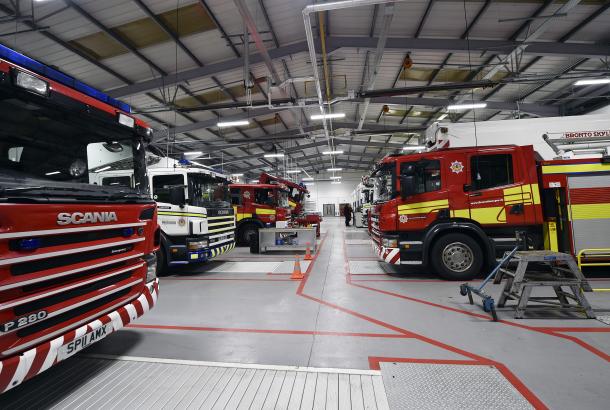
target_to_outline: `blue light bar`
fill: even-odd
[[[72,88],[82,93],[112,106],[130,114],[132,108],[127,104],[121,101],[117,100],[94,88],[77,80],[72,77],[17,52],[0,44],[0,58],[8,61],[62,84]]]
[[[42,243],[40,238],[31,238],[27,239],[22,239],[18,242],[18,246],[20,250],[31,251],[38,249],[41,245]]]
[[[128,228],[123,228],[122,232],[122,236],[127,237],[131,236],[133,235],[135,231],[133,227],[126,227]]]

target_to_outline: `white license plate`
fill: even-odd
[[[63,360],[73,355],[79,351],[98,341],[102,339],[112,332],[113,328],[112,322],[107,324],[88,333],[60,347],[58,353],[58,359]]]

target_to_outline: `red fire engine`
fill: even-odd
[[[159,234],[155,204],[147,194],[145,147],[153,132],[143,122],[129,115],[129,107],[66,75],[0,45],[0,392],[11,389],[122,327],[146,312],[155,304],[159,291],[155,273]],[[99,186],[92,183],[91,174],[119,166],[133,169],[132,187]]]
[[[316,233],[319,238],[320,235],[320,227],[322,220],[322,216],[316,213],[306,212],[304,210],[304,204],[305,198],[309,196],[309,191],[304,185],[298,184],[289,180],[266,173],[262,173],[259,178],[259,182],[262,184],[267,184],[274,181],[286,185],[289,189],[289,195],[288,199],[293,221],[298,226],[308,227],[316,225]]]
[[[610,166],[608,158],[597,158],[542,161],[531,146],[486,146],[479,147],[451,148],[407,155],[388,156],[379,163],[372,175],[375,185],[375,204],[372,209],[369,227],[375,250],[380,259],[392,264],[429,265],[441,276],[448,279],[468,279],[477,275],[505,251],[515,247],[515,230],[527,231],[531,248],[556,250],[576,254],[595,254],[594,250],[606,249],[598,255],[608,255],[610,244]]]
[[[281,184],[231,184],[230,186],[232,204],[234,208],[237,224],[237,240],[239,245],[249,245],[250,241],[250,236],[258,233],[259,228],[275,226],[276,221],[289,221],[291,213],[288,201],[288,196],[289,192],[286,186]]]

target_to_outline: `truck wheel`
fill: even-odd
[[[438,274],[443,278],[449,280],[469,280],[479,275],[484,261],[483,253],[479,244],[473,239],[467,235],[459,233],[452,233],[443,236],[436,241],[432,247],[431,252],[431,259],[433,267]]]
[[[167,266],[165,252],[163,248],[161,247],[156,253],[157,260],[157,264],[156,271],[157,276],[164,276],[167,272]]]
[[[240,229],[238,235],[239,242],[240,246],[249,246],[250,242],[250,235],[254,235],[253,234],[258,236],[258,227],[254,224],[250,224],[243,225]]]

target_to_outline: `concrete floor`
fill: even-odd
[[[188,271],[176,271],[161,280],[158,305],[138,321],[88,349],[85,353],[219,362],[335,368],[376,369],[384,362],[403,362],[448,365],[493,366],[503,374],[534,407],[607,409],[610,398],[610,327],[600,321],[580,319],[576,316],[549,316],[515,320],[509,312],[500,312],[501,321],[494,324],[478,306],[469,305],[466,298],[459,295],[458,284],[439,280],[424,269],[394,268],[376,261],[364,229],[345,228],[339,218],[326,218],[323,223],[323,235],[315,261],[302,267],[308,272],[304,281],[291,281],[292,255],[251,255],[246,248],[238,248],[214,262]],[[586,295],[601,316],[610,311],[610,292],[594,292]],[[597,271],[591,282],[594,288],[610,288],[610,272]],[[490,294],[497,295],[500,288],[491,285]],[[19,389],[27,392],[27,383]]]

